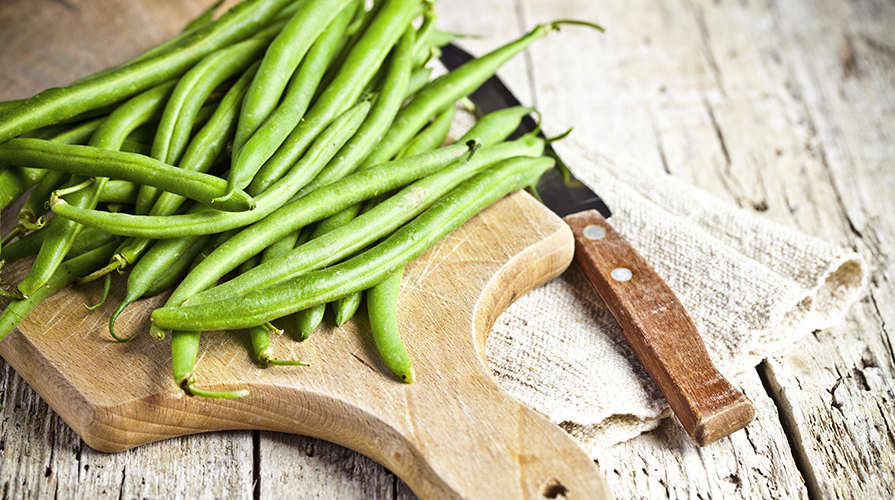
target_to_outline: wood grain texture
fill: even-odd
[[[573,17],[593,20],[609,28],[604,35],[571,26],[542,40],[499,72],[520,100],[536,105],[546,116],[642,161],[643,168],[672,173],[722,198],[796,229],[858,249],[873,267],[869,293],[843,325],[813,335],[759,367],[732,379],[756,405],[756,419],[742,432],[702,448],[695,447],[673,418],[651,432],[605,451],[598,461],[616,498],[889,498],[893,489],[895,456],[893,408],[895,297],[895,168],[895,117],[895,6],[883,0],[716,1],[712,0],[455,0],[437,3],[442,29],[478,35],[460,44],[477,55],[519,35],[538,22]],[[272,432],[230,431],[175,438],[110,455],[92,450],[6,364],[0,363],[0,498],[283,498],[282,492],[304,499],[411,499],[415,496],[385,468],[352,451],[326,441]],[[0,3],[1,98],[22,97],[118,62],[178,31],[186,19],[213,0],[126,2],[115,0],[18,0]]]

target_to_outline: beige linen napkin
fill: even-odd
[[[642,167],[609,150],[578,142],[574,135],[553,145],[573,173],[597,192],[612,209],[611,222],[651,264],[675,292],[697,325],[713,361],[726,377],[752,368],[767,356],[817,329],[825,328],[842,319],[850,305],[862,296],[868,271],[860,255],[780,225],[722,201],[678,179]],[[560,277],[523,296],[498,319],[487,342],[487,359],[500,384],[518,399],[568,430],[594,458],[608,447],[656,427],[661,419],[672,415],[663,398],[635,356],[609,313],[574,265]],[[457,128],[465,128],[459,118]]]

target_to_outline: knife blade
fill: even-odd
[[[546,153],[556,158],[556,167],[543,174],[532,190],[536,197],[570,226],[575,240],[575,261],[620,326],[626,339],[690,437],[700,446],[710,444],[743,428],[751,422],[755,413],[752,402],[720,373],[710,359],[697,328],[676,295],[649,264],[609,222],[611,212],[601,198],[583,183],[577,180],[553,149],[548,146]],[[521,104],[501,80],[494,76],[468,97],[484,113]],[[450,44],[442,48],[441,62],[450,71],[474,58],[457,46]],[[516,137],[538,129],[534,120],[526,116],[516,133]]]

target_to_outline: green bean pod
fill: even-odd
[[[107,150],[89,146],[65,145],[37,139],[13,139],[0,145],[0,159],[10,159],[20,165],[35,168],[45,168],[90,177],[114,178],[144,185],[154,185],[162,190],[178,194],[223,211],[241,211],[254,209],[254,201],[244,191],[240,191],[228,201],[214,201],[226,192],[226,181],[214,176],[178,168],[138,154]],[[51,206],[55,211],[58,204],[65,204],[64,199],[51,200]]]
[[[281,360],[272,357],[270,346],[270,327],[266,325],[256,325],[248,329],[251,341],[257,362],[263,367],[270,365],[294,366],[303,365],[305,366],[309,363],[299,360]]]
[[[155,310],[150,316],[155,327],[179,330],[209,330],[247,328],[368,288],[380,282],[390,274],[419,256],[429,248],[478,212],[509,193],[529,185],[555,163],[552,158],[517,157],[502,162],[470,179],[384,241],[363,254],[326,269],[309,273],[266,288],[249,292],[227,300],[191,306],[188,299],[181,307],[166,306]],[[220,315],[221,310],[228,310],[228,315]]]
[[[295,312],[295,322],[298,333],[298,340],[302,341],[307,339],[319,326],[322,322],[325,314],[325,304],[320,304]]]
[[[378,351],[386,365],[398,378],[407,383],[415,382],[415,376],[412,361],[408,354],[401,338],[397,318],[397,305],[403,273],[403,266],[366,291],[367,307],[372,335]]]
[[[0,169],[0,210],[23,196],[30,188],[36,184],[48,173],[47,169],[22,167],[15,165],[10,165]],[[97,118],[74,126],[66,127],[64,131],[55,132],[50,140],[67,144],[80,144],[88,141],[92,135],[104,120],[104,118]]]
[[[35,129],[71,118],[88,111],[120,101],[182,74],[206,55],[219,48],[249,37],[292,0],[245,0],[235,6],[206,28],[189,37],[181,46],[118,68],[99,76],[78,82],[66,87],[48,89],[7,111],[0,126],[0,143]]]
[[[175,381],[188,395],[224,399],[230,399],[244,396],[248,394],[247,390],[224,391],[222,392],[202,390],[195,386],[196,380],[194,372],[196,360],[200,345],[201,332],[181,332],[174,333],[171,340],[172,363],[172,370]]]
[[[396,158],[400,158],[416,154],[423,151],[436,148],[441,146],[445,140],[449,132],[456,113],[456,106],[450,106],[437,115],[433,121],[429,124],[409,142],[396,154]]]

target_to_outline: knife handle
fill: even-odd
[[[704,446],[745,427],[754,418],[754,408],[751,401],[723,377],[711,361],[697,329],[683,306],[665,282],[646,261],[598,212],[591,210],[564,217],[565,222],[571,227],[576,242],[575,259],[622,329],[627,340],[687,432],[698,445]]]

